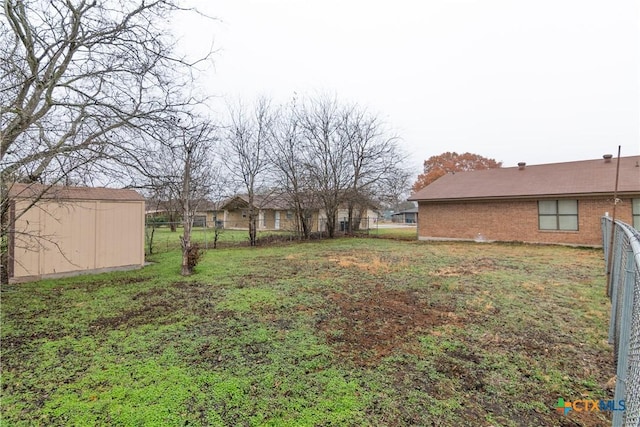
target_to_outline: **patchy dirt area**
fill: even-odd
[[[377,285],[366,297],[358,299],[348,294],[340,293],[332,293],[327,296],[327,302],[336,309],[334,317],[321,321],[319,325],[326,335],[328,342],[334,346],[340,355],[353,361],[356,365],[365,366],[377,363],[380,359],[389,355],[397,348],[405,346],[414,338],[416,333],[423,333],[436,326],[447,324],[460,324],[461,320],[450,307],[439,305],[431,305],[419,299],[414,292],[389,290]]]
[[[353,256],[343,256],[339,258],[329,258],[329,262],[334,262],[340,267],[354,267],[360,270],[376,273],[385,272],[389,272],[391,269],[388,263],[383,261],[380,257],[376,257],[369,260],[363,260],[357,257]]]
[[[458,265],[444,267],[434,270],[431,274],[432,276],[441,277],[455,277],[478,274],[485,271],[490,271],[496,268],[495,260],[488,258],[481,258],[470,262],[462,263]]]
[[[175,313],[180,309],[183,313],[210,314],[213,307],[211,300],[211,285],[195,282],[175,282],[171,288],[154,288],[136,293],[131,298],[132,306],[138,305],[137,307],[125,310],[113,316],[100,317],[89,324],[89,330],[103,330],[129,328],[151,323],[160,325],[169,324],[175,321]]]
[[[557,291],[556,282],[541,279],[526,269],[513,283],[502,288],[495,288],[492,280],[476,281],[476,277],[503,273],[507,261],[492,257],[481,256],[426,271],[427,280],[413,291],[390,288],[383,277],[399,271],[391,258],[342,254],[329,259],[335,269],[367,274],[354,279],[346,289],[324,294],[326,315],[317,324],[339,359],[346,360],[358,367],[379,369],[387,356],[412,354],[419,360],[430,360],[433,377],[404,361],[390,376],[395,392],[409,396],[418,389],[441,401],[469,396],[465,406],[455,412],[468,426],[481,418],[494,417],[498,425],[606,426],[610,424],[607,415],[599,413],[577,413],[562,418],[553,409],[553,404],[564,394],[555,386],[547,386],[573,380],[573,375],[564,374],[563,379],[552,377],[559,374],[546,370],[561,367],[566,373],[578,370],[587,377],[598,380],[598,388],[606,391],[606,373],[614,370],[609,355],[594,351],[588,352],[568,333],[546,326],[535,325],[520,327],[516,307],[522,300],[535,305],[535,297]],[[426,352],[420,341],[426,336],[433,337],[435,353]],[[561,310],[548,322],[572,322]],[[496,403],[496,395],[518,396],[518,400]],[[585,391],[565,399],[594,398]],[[467,330],[475,328],[484,329],[487,324],[485,333],[475,336]],[[420,424],[414,413],[407,413],[407,422]],[[378,284],[372,284],[369,274],[383,278]],[[447,288],[443,287],[440,279],[453,279]],[[545,408],[533,405],[528,402],[545,402]],[[446,348],[446,341],[456,342],[451,348]],[[567,275],[571,281],[576,273],[569,271]],[[523,386],[530,383],[538,383],[535,387]],[[405,410],[397,408],[401,417]],[[450,330],[460,331],[452,336]]]

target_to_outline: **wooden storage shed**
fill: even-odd
[[[36,184],[13,184],[9,190],[10,210],[9,256],[8,271],[10,282],[32,281],[44,278],[69,276],[77,274],[140,268],[144,265],[144,234],[145,202],[143,197],[133,190],[102,188],[55,186],[50,187]]]

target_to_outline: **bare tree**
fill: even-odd
[[[248,215],[249,241],[251,246],[255,246],[257,242],[257,228],[258,211],[255,205],[255,196],[262,186],[266,170],[269,164],[267,152],[273,132],[274,114],[269,100],[265,98],[260,98],[249,112],[240,104],[236,107],[230,107],[230,124],[224,140],[225,148],[225,163],[236,182],[247,192],[248,204]]]
[[[149,152],[144,170],[143,180],[146,181],[145,187],[158,197],[169,194],[178,201],[181,209],[183,232],[181,237],[182,259],[181,275],[191,275],[199,257],[199,248],[191,242],[191,233],[195,214],[199,208],[199,204],[206,200],[216,185],[217,171],[212,156],[214,150],[213,146],[217,139],[215,126],[209,121],[186,115],[179,118],[173,117],[166,122],[164,126],[154,133],[154,150]]]
[[[159,24],[166,14],[177,7],[172,0],[158,0],[146,2],[116,1],[97,1],[59,2],[4,0],[1,27],[0,46],[3,60],[0,64],[0,122],[2,174],[4,179],[13,174],[30,181],[54,180],[60,178],[59,168],[63,170],[107,156],[122,155],[127,148],[131,130],[143,128],[160,113],[183,106],[190,101],[184,99],[182,90],[189,79],[174,70],[190,66],[180,58],[171,58],[171,41]]]
[[[301,122],[297,109],[296,101],[294,98],[291,103],[278,114],[273,136],[270,147],[269,156],[270,162],[273,166],[273,179],[275,186],[284,192],[286,200],[294,211],[297,235],[306,239],[310,237],[312,229],[311,219],[314,210],[318,205],[316,198],[315,189],[308,169],[305,164],[305,157],[308,153],[308,148],[303,138]]]
[[[73,173],[87,168],[93,172],[115,160],[135,166],[139,147],[132,145],[132,133],[148,131],[160,114],[181,109],[192,101],[185,87],[190,80],[193,63],[172,55],[173,40],[162,24],[171,12],[180,9],[176,0],[127,1],[121,0],[87,1],[3,0],[0,21],[0,164],[0,188],[2,223],[1,237],[6,243],[10,227],[8,215],[8,182],[73,183]]]
[[[385,206],[395,211],[411,208],[415,206],[413,202],[406,201],[410,194],[410,180],[413,175],[413,173],[399,165],[394,172],[389,174],[383,179],[376,183],[376,194],[378,194],[378,202],[383,206]]]
[[[345,195],[348,214],[348,231],[358,231],[364,212],[387,194],[388,184],[392,182],[397,183],[397,177],[402,176],[401,165],[405,158],[400,153],[396,143],[398,138],[389,132],[381,120],[355,104],[343,112],[342,126],[348,142],[347,150],[351,177],[350,186]]]
[[[326,227],[329,237],[334,237],[336,228],[338,212],[346,191],[350,185],[350,176],[348,156],[349,142],[342,125],[342,111],[337,99],[326,96],[322,96],[315,99],[310,99],[303,105],[300,116],[304,139],[307,146],[304,163],[313,182],[313,190],[317,194],[326,215]]]
[[[357,230],[367,209],[390,197],[389,193],[397,193],[399,187],[405,186],[408,173],[401,168],[404,158],[397,145],[398,138],[390,132],[381,120],[356,104],[349,105],[341,104],[335,97],[325,96],[305,99],[300,108],[293,103],[289,113],[284,115],[280,122],[284,124],[284,129],[274,141],[273,163],[281,173],[280,185],[297,195],[303,201],[308,201],[309,194],[316,196],[326,216],[326,228],[329,236],[334,237],[338,221],[338,211],[346,207],[348,214],[344,225],[346,231]],[[310,204],[298,203],[302,207]]]

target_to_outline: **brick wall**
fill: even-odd
[[[537,200],[457,202],[419,202],[418,233],[420,239],[439,238],[466,239],[475,239],[480,233],[486,240],[507,241],[519,241],[537,243],[556,243],[600,246],[602,242],[600,223],[600,218],[607,212],[612,215],[612,197],[595,199],[578,198],[578,231],[541,231],[538,227],[538,209]],[[631,198],[626,198],[616,207],[616,218],[627,223],[632,223]]]

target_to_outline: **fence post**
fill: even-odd
[[[623,290],[618,283],[618,275],[620,259],[619,249],[620,247],[620,242],[617,238],[609,248],[610,252],[607,262],[607,270],[608,291],[607,295],[610,297],[611,305],[611,312],[609,334],[609,343],[614,345],[614,356],[617,360],[618,355],[617,351],[619,347],[618,345],[620,317],[621,312],[620,303],[622,300],[622,295],[620,295]],[[612,230],[616,225],[612,223]]]
[[[615,388],[614,407],[619,409],[612,412],[612,425],[616,427],[625,426],[640,426],[640,233],[628,224],[603,218],[603,246],[606,254],[608,287],[612,304],[609,333],[609,341],[614,347],[617,379]],[[620,402],[624,400],[624,411]]]
[[[622,307],[620,311],[619,322],[618,326],[619,330],[617,342],[618,353],[617,358],[617,379],[614,396],[616,401],[624,399],[627,394],[627,377],[628,369],[631,322],[624,320],[633,318],[634,288],[634,279],[633,275],[634,271],[634,256],[630,247],[625,253],[626,262],[624,268],[624,276],[621,275],[621,284],[620,282]],[[613,426],[622,425],[623,415],[620,411],[614,411],[613,416]],[[622,264],[619,269],[622,270]]]

